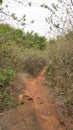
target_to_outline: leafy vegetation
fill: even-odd
[[[54,96],[53,98],[54,102],[59,101],[63,102],[64,106],[68,109],[68,111],[72,117],[73,109],[72,111],[73,99],[72,92],[73,94],[73,81],[72,83],[73,75],[73,32],[71,31],[63,36],[62,37],[60,36],[56,38],[58,39],[52,39],[49,41],[47,41],[45,37],[42,37],[37,34],[32,33],[34,32],[28,33],[30,32],[24,33],[20,30],[12,28],[7,25],[5,25],[1,24],[0,27],[0,110],[3,111],[8,108],[13,107],[17,105],[14,100],[14,92],[12,84],[14,81],[13,82],[14,73],[22,72],[26,72],[33,76],[37,76],[41,70],[44,66],[47,66],[46,75],[48,83],[49,86],[51,90],[51,94],[55,95]],[[59,107],[62,108],[62,106]]]
[[[14,72],[16,72],[16,73],[20,71],[27,72],[34,76],[38,76],[37,75],[44,66],[47,66],[46,75],[46,76],[49,86],[51,90],[50,96],[51,94],[53,95],[53,99],[56,106],[56,101],[58,105],[59,108],[60,106],[60,110],[66,108],[66,115],[72,117],[73,117],[73,4],[72,0],[68,1],[64,0],[58,0],[57,4],[52,3],[50,7],[48,5],[44,4],[40,5],[40,7],[43,7],[48,10],[50,15],[45,19],[48,24],[49,38],[51,35],[49,34],[52,34],[56,36],[60,35],[62,36],[57,37],[57,40],[53,39],[49,41],[47,41],[45,37],[42,37],[35,33],[31,32],[23,33],[21,30],[12,28],[8,25],[5,25],[1,24],[0,27],[0,111],[4,111],[6,108],[15,106],[14,105],[12,87]],[[25,16],[27,15],[22,16],[21,20],[17,18],[15,13],[12,12],[12,15],[9,11],[4,13],[4,9],[8,7],[8,3],[3,9],[2,5],[0,9],[0,14],[4,15],[4,20],[9,17],[10,18],[23,27],[24,27],[26,19]],[[29,1],[25,4],[31,6],[33,3]],[[21,4],[25,6],[23,2],[22,2],[17,1]],[[3,1],[1,0],[0,1],[0,5],[1,5]],[[35,21],[33,20],[30,22],[32,23]],[[64,111],[61,112],[64,113]],[[67,129],[71,130],[68,128],[67,128]],[[62,14],[60,15],[57,14]],[[12,68],[10,69],[7,68]]]
[[[25,72],[25,71],[29,73],[34,76],[37,76],[41,69],[45,64],[46,63],[45,58],[46,39],[47,38],[40,36],[37,33],[33,34],[33,32],[29,33],[30,32],[24,33],[21,30],[12,28],[8,25],[5,25],[1,24],[0,27],[0,106],[1,110],[3,110],[12,106],[15,106],[12,104],[15,104],[13,96],[13,89],[12,84],[14,81],[13,82],[14,73],[21,72],[21,71]],[[36,67],[37,69],[34,68]]]
[[[2,0],[0,0],[0,5],[2,2]]]
[[[9,41],[13,42],[20,47],[22,46],[22,47],[26,48],[43,49],[46,47],[46,40],[47,40],[44,36],[40,36],[36,33],[30,32],[32,33],[26,32],[28,33],[22,33],[24,32],[18,29],[11,28],[9,27],[11,26],[7,25],[0,24],[0,41],[2,44],[8,42],[8,41],[11,42]]]
[[[24,64],[26,65],[24,66],[26,71],[27,72],[31,74],[33,76],[37,76],[41,70],[46,64],[46,62],[45,58],[37,55],[38,56],[35,55],[33,55],[31,56],[26,59]]]
[[[25,69],[24,68],[24,64],[25,60],[29,54],[31,58],[32,56],[32,54],[33,53],[37,51],[39,52],[39,50],[41,50],[40,52],[43,53],[42,50],[44,51],[44,48],[45,50],[47,44],[46,43],[46,38],[38,35],[39,34],[33,34],[33,32],[29,33],[30,32],[24,33],[20,30],[12,28],[11,29],[9,25],[2,25],[1,23],[0,28],[0,62],[1,60],[0,65],[1,68],[10,67],[16,71],[21,70]],[[30,54],[26,52],[28,51],[26,50],[28,50],[30,49]],[[33,52],[31,53],[31,50]],[[36,49],[35,51],[33,50]]]
[[[14,74],[13,70],[9,69],[0,69],[0,88],[7,86],[10,86],[12,83],[12,79],[13,81]]]
[[[9,68],[7,69],[0,69],[0,111],[4,111],[3,110],[11,105],[13,104],[11,104],[13,100],[12,99],[10,91],[11,91],[11,87],[9,87],[13,85],[13,79],[15,74],[13,70]]]
[[[67,108],[71,116],[71,114],[73,114],[72,106],[73,104],[73,93],[72,95],[73,91],[73,42],[72,38],[73,40],[73,35],[72,35],[69,33],[67,34],[63,37],[61,37],[56,40],[56,44],[53,44],[53,47],[52,44],[49,44],[48,47],[48,61],[49,61],[47,65],[46,78],[47,76],[48,83],[51,88],[52,92],[51,92],[54,96],[54,101],[58,100],[59,102],[63,102],[63,103]],[[59,106],[62,107],[64,106]]]

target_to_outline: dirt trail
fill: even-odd
[[[40,73],[38,77],[34,78],[30,78],[24,74],[22,73],[18,74],[19,80],[17,81],[18,85],[14,87],[19,89],[17,90],[22,90],[19,95],[18,98],[18,100],[20,104],[19,106],[15,108],[8,111],[3,112],[5,113],[0,114],[0,130],[66,130],[65,126],[64,125],[60,123],[58,116],[55,109],[54,109],[53,105],[50,101],[49,97],[48,90],[49,89],[46,83],[45,74],[44,76],[46,68],[45,67],[41,73]],[[26,89],[25,87],[26,85]]]
[[[45,78],[44,74],[46,69],[45,67],[43,70],[37,78],[33,78],[29,79],[29,77],[26,82],[27,86],[26,90],[23,91],[23,100],[24,104],[27,104],[27,106],[32,106],[32,108],[34,108],[36,112],[36,114],[39,120],[41,127],[42,125],[42,130],[66,130],[64,125],[59,122],[58,116],[55,109],[54,109],[53,105],[49,100],[48,88],[45,82],[46,81]]]

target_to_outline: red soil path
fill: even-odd
[[[25,80],[25,74],[19,74],[19,78],[18,83],[20,83],[18,87],[18,85],[14,87],[21,88],[23,85],[23,90],[21,95],[18,96],[18,100],[20,104],[24,103],[22,104],[24,105],[19,105],[19,106],[15,108],[8,111],[3,112],[5,113],[0,114],[0,130],[66,130],[65,126],[60,122],[57,114],[55,109],[50,101],[48,92],[49,90],[47,89],[49,89],[46,83],[45,74],[46,67],[40,74],[37,78],[28,78],[27,76]],[[26,89],[25,89],[24,82],[26,86]],[[25,81],[26,79],[26,83]]]
[[[23,99],[24,103],[28,105],[30,107],[31,105],[33,109],[34,108],[36,112],[38,118],[41,126],[42,128],[42,130],[66,130],[64,125],[62,125],[59,121],[56,111],[53,106],[53,104],[49,101],[49,97],[48,90],[49,89],[45,83],[46,79],[45,81],[45,77],[44,74],[46,69],[45,67],[43,70],[37,78],[33,78],[29,79],[26,81],[27,87],[23,94]]]

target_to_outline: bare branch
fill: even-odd
[[[73,7],[73,0],[71,0],[71,3]]]

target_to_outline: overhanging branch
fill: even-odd
[[[71,0],[71,3],[73,7],[73,0]]]

